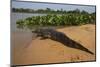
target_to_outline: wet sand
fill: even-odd
[[[57,30],[64,33],[69,37],[77,42],[82,44],[83,46],[87,48],[94,53],[94,55],[92,55],[88,53],[77,49],[71,48],[65,46],[61,43],[60,42],[54,41],[50,39],[40,40],[40,37],[36,38],[37,39],[32,40],[32,33],[28,32],[13,32],[11,36],[12,36],[11,39],[12,52],[11,56],[12,60],[12,64],[19,65],[34,64],[38,64],[53,63],[68,62],[85,61],[93,61],[95,60],[95,25],[90,24],[86,24],[88,25],[76,26],[66,27],[58,29]]]

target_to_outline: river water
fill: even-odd
[[[12,11],[11,16],[11,31],[19,31],[19,30],[16,26],[16,21],[20,20],[18,19],[23,19],[34,16],[43,16],[47,14],[42,14],[34,13],[36,14],[30,13],[13,13]]]
[[[18,21],[19,19],[23,19],[24,20],[25,18],[32,17],[32,16],[43,16],[47,14],[32,14],[32,13],[13,13],[13,12],[11,13],[11,49],[13,50],[11,52],[12,53],[12,57],[14,57],[15,55],[14,53],[16,53],[16,51],[18,51],[17,46],[18,48],[21,48],[21,51],[23,47],[25,47],[26,45],[30,45],[31,41],[32,41],[32,38],[34,36],[31,32],[30,30],[22,30],[17,28],[17,26],[16,26],[16,21]],[[20,45],[20,47],[18,47],[18,45]],[[15,52],[13,53],[13,52]]]

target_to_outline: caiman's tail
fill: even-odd
[[[67,38],[66,41],[67,41],[65,45],[65,42],[64,45],[69,47],[74,48],[87,52],[91,54],[95,54],[83,46],[79,43],[76,43],[78,42],[71,40],[73,39]],[[66,45],[67,44],[69,45]]]

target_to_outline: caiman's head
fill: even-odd
[[[36,29],[33,31],[31,32],[37,34],[37,36],[46,37],[50,37],[50,33],[52,32],[51,29],[46,29],[40,28],[42,29],[38,28],[40,29]]]
[[[31,32],[33,33],[40,33],[42,31],[39,29],[35,29],[35,30]]]

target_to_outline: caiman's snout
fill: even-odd
[[[33,33],[37,33],[39,32],[35,30],[33,31],[31,32]]]

